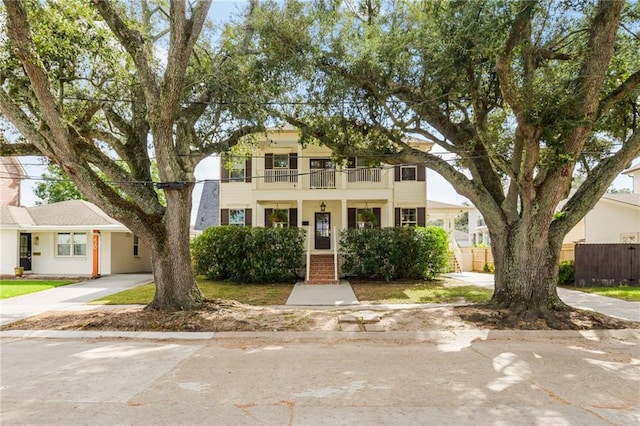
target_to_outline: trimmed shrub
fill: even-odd
[[[344,230],[340,233],[340,250],[343,260],[342,270],[345,275],[363,278],[382,279],[386,280],[397,279],[425,278],[432,279],[446,268],[448,257],[448,236],[442,228],[434,227],[425,228],[407,227],[396,227],[394,228],[355,228]]]
[[[191,246],[195,272],[214,280],[227,280],[250,283],[295,282],[297,278],[297,271],[303,266],[304,252],[304,230],[297,228],[269,228],[225,226],[209,227],[204,233],[193,240]]]
[[[574,261],[562,261],[559,266],[558,285],[565,286],[571,286],[575,285],[575,266]]]

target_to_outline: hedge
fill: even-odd
[[[354,228],[341,231],[340,236],[340,250],[343,260],[342,270],[345,275],[365,278],[390,280],[395,279],[409,279],[420,278],[433,279],[446,268],[448,261],[448,235],[444,229],[437,227],[396,227],[394,228]]]
[[[303,267],[304,255],[304,231],[299,228],[272,228],[221,226],[207,228],[203,234],[194,239],[191,246],[195,272],[214,280],[227,280],[239,282],[254,283],[296,282],[298,271]]]

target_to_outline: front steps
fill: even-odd
[[[309,275],[304,283],[308,284],[337,284],[335,277],[335,267],[333,254],[323,255],[311,255],[310,260]]]
[[[454,253],[450,251],[449,255],[447,272],[451,272],[456,273],[462,272],[461,266],[460,265]]]

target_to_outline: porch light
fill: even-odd
[[[326,208],[326,205],[324,201],[322,201],[320,205],[320,208],[321,212],[325,212]]]

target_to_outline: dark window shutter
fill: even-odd
[[[357,225],[356,212],[356,208],[348,208],[348,228],[355,228]]]
[[[223,225],[229,225],[229,209],[221,209],[220,214],[220,224]]]
[[[227,170],[223,164],[221,168],[221,182],[229,182],[229,170]]]
[[[426,179],[426,167],[421,165],[418,165],[417,168],[417,181],[425,181]]]
[[[272,227],[272,223],[270,217],[274,209],[268,208],[266,209],[265,210],[265,227]]]
[[[265,169],[273,169],[273,155],[272,153],[269,153],[265,154]]]
[[[252,209],[245,209],[245,226],[251,227],[252,225]]]
[[[395,166],[394,168],[395,180],[396,182],[401,180],[401,166]]]
[[[250,158],[246,160],[245,167],[245,182],[250,183],[252,180],[252,159]]]
[[[426,226],[426,210],[424,207],[420,207],[418,208],[417,209],[417,226],[423,227]]]
[[[290,208],[289,211],[289,222],[288,226],[291,227],[297,227],[298,225],[298,209],[296,208]]]
[[[401,209],[399,208],[395,208],[395,225],[396,227],[401,226]]]
[[[375,206],[372,210],[374,215],[376,218],[376,223],[375,227],[378,228],[382,227],[381,226],[381,208],[375,208]]]

